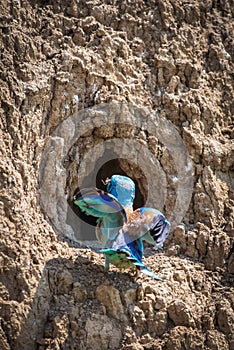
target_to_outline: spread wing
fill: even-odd
[[[135,240],[141,238],[147,242],[152,244],[158,248],[162,247],[164,242],[168,236],[170,231],[170,224],[161,212],[153,208],[147,208],[143,207],[134,211],[129,219],[127,223],[124,224],[123,229],[124,232],[130,240]]]
[[[119,202],[115,198],[108,194],[103,191],[95,189],[83,189],[82,192],[74,196],[74,204],[78,206],[81,211],[90,216],[97,218],[97,226],[96,233],[98,241],[105,247],[110,245],[112,241],[118,233],[119,230],[127,220],[126,212]]]

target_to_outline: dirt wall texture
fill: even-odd
[[[234,55],[234,1],[216,0],[102,1],[56,0],[52,1],[26,0],[1,0],[0,4],[1,56],[0,64],[1,118],[0,176],[1,244],[0,267],[0,348],[4,350],[111,349],[200,350],[204,349],[221,350],[234,348],[234,297],[233,291],[234,257],[233,248],[234,226],[234,180],[233,173]],[[145,261],[148,266],[165,278],[164,282],[154,281],[144,275],[135,280],[129,273],[116,270],[106,276],[103,271],[103,257],[94,250],[82,248],[76,243],[60,237],[49,223],[40,205],[39,190],[39,169],[43,150],[51,134],[66,118],[83,109],[112,101],[125,102],[148,107],[172,122],[179,132],[194,164],[194,185],[191,203],[183,221],[171,234],[163,252],[152,254],[147,247]],[[96,130],[82,138],[83,155],[96,141],[113,137],[113,131],[109,128]],[[156,148],[158,142],[144,132],[139,131],[140,139],[151,148]],[[129,176],[135,172],[122,162],[121,167]],[[166,152],[161,161],[167,169]],[[117,132],[128,132],[124,127]],[[68,184],[73,183],[68,174]]]

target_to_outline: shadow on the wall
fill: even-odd
[[[112,285],[123,293],[130,288],[137,287],[137,284],[128,272],[113,271],[109,273],[104,273],[103,265],[92,261],[92,255],[91,250],[87,250],[77,249],[77,256],[75,261],[70,259],[60,258],[52,259],[46,263],[34,297],[24,321],[21,325],[21,330],[16,339],[11,341],[11,350],[43,350],[48,348],[71,349],[71,343],[74,342],[73,349],[86,349],[85,320],[83,323],[79,320],[81,309],[86,311],[85,319],[88,319],[89,310],[98,314],[102,313],[100,305],[95,296],[96,288],[102,284]],[[73,321],[78,325],[77,336],[71,335],[71,328],[70,321],[74,317],[74,313],[77,315]],[[67,334],[65,338],[60,333],[58,326],[59,322],[63,323],[64,317],[68,321],[64,323],[64,332]]]

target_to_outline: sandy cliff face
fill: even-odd
[[[233,237],[234,233],[233,160],[233,89],[234,30],[232,21],[234,5],[233,1],[118,1],[6,1],[0,3],[1,52],[0,69],[1,99],[1,159],[1,257],[0,294],[1,306],[0,349],[9,349],[174,349],[230,349],[234,347],[233,325],[234,321],[233,277],[234,271]],[[171,234],[164,251],[153,255],[147,247],[145,261],[148,266],[165,278],[165,282],[157,282],[143,276],[136,281],[127,273],[114,270],[109,276],[103,273],[103,258],[93,250],[80,248],[79,244],[63,237],[45,215],[40,199],[42,160],[48,141],[64,121],[84,110],[112,102],[145,107],[160,117],[170,121],[182,139],[194,165],[193,191],[189,207],[183,221]],[[77,168],[88,151],[105,140],[133,137],[154,154],[167,175],[168,190],[164,208],[170,214],[176,201],[175,191],[169,175],[174,173],[172,159],[157,137],[151,134],[150,125],[129,123],[116,127],[108,123],[108,115],[105,127],[94,127],[73,143],[65,156],[66,166],[60,162],[59,154],[50,149],[51,159],[56,159],[42,179],[47,179],[48,193],[54,192],[54,196],[48,198],[48,209],[52,214],[66,191],[69,201],[76,186]],[[139,189],[139,203],[143,200],[146,182],[142,169],[124,159],[111,164],[117,170],[135,178]],[[56,165],[57,174],[65,174],[64,187],[59,186],[59,175],[54,179],[52,171]],[[106,176],[107,168],[103,167],[100,176]],[[69,127],[66,135],[72,134],[73,128]],[[65,214],[61,211],[57,215],[61,218]]]

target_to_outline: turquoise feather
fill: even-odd
[[[129,178],[125,176],[117,175],[113,175],[109,181],[108,180],[107,190],[108,194],[109,194],[113,195],[124,208],[133,210],[133,203],[135,196],[135,185],[133,181]]]
[[[82,195],[80,194],[74,196],[74,204],[78,206],[82,212],[89,216],[89,215],[93,216],[97,218],[97,228],[96,233],[98,241],[104,246],[108,246],[118,233],[119,230],[124,224],[127,220],[126,212],[119,202],[114,198],[108,194],[96,189],[86,189],[82,191]]]

